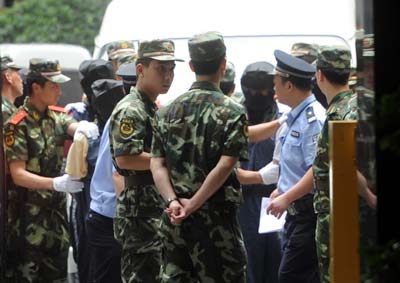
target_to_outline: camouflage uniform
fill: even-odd
[[[3,122],[6,123],[13,114],[17,111],[17,107],[14,104],[4,97],[2,97],[2,110]]]
[[[11,102],[6,98],[3,95],[2,100],[2,108],[3,124],[5,124],[12,115],[17,111],[17,107]],[[2,56],[0,59],[1,63],[1,67],[0,69],[2,72],[9,68],[16,69],[14,70],[19,70],[22,68],[18,66],[17,66],[15,62],[8,56]]]
[[[66,195],[60,192],[45,190],[31,190],[23,187],[17,186],[15,190],[15,198],[9,200],[10,209],[9,220],[9,234],[7,238],[8,255],[7,268],[7,277],[10,282],[61,282],[67,278],[67,259],[69,246],[66,207]],[[55,177],[60,175],[64,146],[64,142],[67,138],[67,129],[75,120],[63,112],[63,108],[51,106],[43,113],[38,112],[27,98],[19,110],[8,122],[5,129],[5,136],[6,154],[8,163],[15,161],[26,161],[26,171],[45,177]],[[53,81],[64,82],[70,79],[62,75],[57,61],[31,61],[30,72],[47,73],[54,73],[48,79]]]
[[[152,120],[157,109],[156,104],[145,94],[132,86],[131,92],[120,101],[112,112],[110,123],[110,147],[115,167],[120,174],[125,177],[125,187],[118,198],[116,212],[114,220],[114,230],[115,238],[122,244],[122,256],[121,260],[122,276],[127,282],[159,282],[159,276],[161,260],[161,243],[158,232],[162,210],[162,199],[155,186],[150,170],[140,171],[120,169],[115,162],[116,157],[127,155],[138,155],[144,152],[150,153],[152,138]],[[139,58],[149,58],[162,61],[173,61],[174,46],[172,41],[166,40],[143,41],[139,47]],[[165,58],[155,59],[161,52]],[[149,56],[156,54],[154,58]]]
[[[326,112],[326,119],[321,134],[318,139],[317,144],[317,153],[312,167],[316,189],[314,197],[314,208],[317,215],[316,240],[318,260],[321,277],[321,282],[330,282],[329,271],[329,265],[330,261],[329,254],[329,223],[330,219],[329,176],[329,144],[328,125],[329,121],[348,120],[358,120],[357,109],[357,96],[350,90],[338,93],[331,101]],[[350,51],[337,47],[323,47],[318,55],[317,64],[317,69],[331,69],[339,71],[347,69],[350,70]]]
[[[235,103],[210,82],[198,82],[193,83],[188,92],[179,97],[169,105],[158,110],[154,124],[154,134],[152,148],[152,156],[165,158],[168,169],[176,195],[180,198],[191,198],[202,184],[207,176],[223,155],[239,157],[242,161],[248,159],[247,121],[243,107]],[[246,255],[242,235],[236,214],[239,205],[242,201],[240,185],[232,174],[217,192],[207,200],[203,206],[184,220],[180,226],[172,225],[167,214],[163,213],[161,227],[163,246],[162,282],[245,282]],[[225,55],[225,46],[221,36],[210,33],[196,37],[189,42],[189,49],[192,60],[201,60],[205,57],[213,55],[217,57]]]
[[[235,67],[233,63],[229,61],[228,61],[226,66],[226,70],[224,76],[221,80],[221,84],[225,83],[226,84],[233,84],[234,86],[235,75],[236,77]],[[230,95],[230,96],[234,101],[242,105],[243,105],[245,98],[242,92],[235,92]],[[224,94],[227,95],[227,93]]]

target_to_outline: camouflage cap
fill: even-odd
[[[290,54],[293,56],[297,57],[304,60],[309,63],[310,63],[314,62],[317,58],[318,52],[318,46],[319,45],[300,42],[296,43],[294,43],[291,48]]]
[[[28,77],[34,75],[38,75],[42,76],[48,80],[53,82],[56,83],[64,83],[70,80],[70,78],[66,76],[61,73],[61,67],[58,60],[53,60],[41,58],[32,58],[30,60]]]
[[[128,53],[132,53],[136,54],[136,51],[134,47],[133,41],[123,40],[118,40],[120,41],[115,41],[108,44],[107,51],[108,57],[111,61],[117,59],[117,56],[121,54]]]
[[[5,70],[10,68],[12,69],[19,70],[23,68],[19,66],[13,61],[13,60],[10,56],[6,55],[0,57],[1,63],[1,70]]]
[[[350,76],[348,82],[349,86],[352,86],[357,84],[357,72],[355,71],[351,71]]]
[[[149,58],[160,61],[179,61],[183,62],[184,60],[175,58],[175,46],[173,41],[168,39],[156,39],[149,41],[142,41],[139,46],[138,55],[138,59]]]
[[[351,52],[347,47],[343,46],[322,46],[318,54],[316,66],[320,69],[325,69],[346,70],[350,70]]]
[[[362,40],[362,53],[363,57],[373,57],[375,53],[374,42],[374,37],[372,34],[368,34],[364,36]]]
[[[235,67],[233,63],[229,61],[228,61],[226,65],[226,69],[225,74],[221,81],[222,82],[233,82],[235,79]]]
[[[136,58],[137,58],[137,54],[132,52],[126,52],[128,53],[124,53],[117,55],[116,61],[117,59],[117,66],[119,67],[123,64],[128,63],[135,62]]]
[[[199,34],[190,39],[188,43],[190,58],[194,61],[211,61],[221,57],[226,54],[226,48],[223,37],[220,33],[216,32],[206,32],[208,33]]]

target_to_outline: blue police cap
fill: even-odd
[[[303,60],[295,57],[291,55],[280,50],[275,50],[274,53],[275,59],[276,57],[277,64],[275,68],[276,74],[286,77],[293,76],[306,79],[312,78],[315,75],[316,69],[313,65],[309,64]]]

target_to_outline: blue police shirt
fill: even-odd
[[[287,126],[287,131],[279,137],[282,144],[280,165],[280,175],[278,181],[278,189],[280,193],[286,192],[302,178],[307,171],[312,165],[316,152],[316,147],[317,139],[320,133],[325,120],[325,110],[321,104],[316,99],[314,95],[311,95],[288,113]]]
[[[110,119],[108,119],[106,123],[101,137],[99,150],[94,173],[91,182],[90,189],[91,201],[90,205],[90,209],[106,217],[113,218],[114,216],[117,202],[114,188],[114,184],[112,179],[112,175],[115,170],[112,161],[110,149],[109,136],[109,127]]]

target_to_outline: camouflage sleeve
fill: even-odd
[[[17,161],[21,160],[26,161],[28,160],[28,145],[26,139],[25,133],[22,126],[18,126],[16,127],[8,125],[5,131],[5,135],[4,137],[6,153],[7,162],[9,163],[12,161]]]
[[[60,120],[64,133],[67,133],[67,130],[69,126],[73,123],[77,122],[74,118],[69,115],[65,113],[59,113],[59,116]]]
[[[229,121],[227,121],[226,134],[226,138],[223,149],[222,155],[238,157],[240,161],[245,161],[249,159],[249,155],[248,148],[249,147],[248,140],[248,121],[245,115],[242,114],[237,116]]]
[[[154,157],[164,157],[165,153],[163,145],[164,145],[161,132],[162,128],[162,124],[160,123],[160,119],[156,112],[155,119],[154,117],[152,125],[153,131],[153,136],[151,150],[151,156]]]
[[[113,157],[116,157],[126,155],[137,155],[143,152],[144,141],[146,130],[145,124],[145,120],[141,119],[139,114],[127,108],[116,112],[112,115],[110,123],[110,145],[113,150]]]

